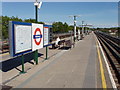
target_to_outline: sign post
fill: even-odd
[[[22,71],[19,73],[23,74],[27,72],[24,71],[24,56],[23,53],[21,57],[22,59]]]
[[[37,66],[38,62],[38,51],[37,49],[34,53],[34,59],[36,63]],[[36,24],[38,20],[38,8],[37,7],[39,6],[35,5],[35,12],[36,10],[35,14],[36,18]],[[37,4],[37,0],[36,0],[36,2]]]
[[[38,62],[38,50],[36,50],[34,54],[34,60],[36,63],[37,66]]]
[[[48,58],[48,46],[46,46],[46,56],[45,60],[49,59]]]
[[[34,2],[35,8],[35,12],[36,10],[35,14],[36,24],[38,21],[38,7],[40,10],[42,3],[43,2],[39,2],[36,0],[35,4]],[[38,51],[37,49],[34,53],[34,59],[36,62],[36,66],[38,63]]]
[[[36,63],[37,65],[38,63],[38,49],[44,48],[43,47],[43,24],[38,24],[32,23],[32,51],[36,51],[34,53],[34,59]]]

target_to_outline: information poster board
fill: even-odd
[[[44,46],[49,44],[49,28],[48,27],[44,27]]]
[[[26,25],[15,25],[15,47],[16,45],[15,49],[15,53],[19,53],[25,51],[30,50],[32,46],[31,45],[32,42],[31,37],[31,29],[32,31],[31,26],[26,26],[28,25],[24,26]]]
[[[10,56],[14,57],[15,56],[23,54],[27,52],[33,51],[32,50],[32,43],[31,45],[32,41],[31,38],[32,32],[31,23],[27,23],[21,22],[12,21],[10,22],[9,23],[9,36],[10,50]]]
[[[36,51],[35,50],[43,48],[43,24],[38,24],[32,23],[32,51]]]

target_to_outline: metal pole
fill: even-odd
[[[85,30],[85,35],[87,35],[87,25],[86,23]]]
[[[73,43],[72,40],[72,31],[70,32],[71,34],[71,43]]]
[[[48,58],[48,47],[46,45],[46,61]]]
[[[83,26],[84,22],[83,20],[82,23],[82,34],[84,37],[84,24]]]
[[[35,13],[36,16],[36,24],[38,21],[38,9],[36,4],[35,9],[36,13],[35,11],[36,15]]]
[[[34,53],[34,59],[36,63],[37,66],[38,62],[38,51],[37,49]],[[38,20],[38,9],[36,4],[35,8],[35,12],[36,10],[35,14],[36,18],[35,16],[36,22],[37,24]],[[37,1],[36,0],[36,2],[37,2]]]
[[[21,57],[22,59],[22,69],[21,73],[25,73],[24,68],[24,57],[23,53]]]
[[[74,43],[76,39],[76,16],[74,16]]]

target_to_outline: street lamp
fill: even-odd
[[[38,20],[38,9],[40,9],[42,4],[42,2],[38,2],[38,0],[36,0],[34,4],[35,8],[35,19],[37,24]]]
[[[76,22],[76,17],[80,17],[80,15],[71,15],[68,17],[73,17],[74,19],[74,43],[76,39],[76,24],[77,20]]]
[[[38,21],[38,7],[40,10],[42,3],[43,2],[39,2],[36,0],[34,4],[35,8],[35,16],[36,24]],[[37,49],[34,53],[34,59],[37,65],[38,63],[38,51]]]
[[[82,34],[84,34],[84,21],[82,21]]]
[[[86,33],[87,31],[88,33],[87,26],[91,27],[89,26],[94,26],[92,25],[84,24],[84,21],[82,21],[82,25],[78,25],[81,26],[82,26],[82,31],[83,37]]]

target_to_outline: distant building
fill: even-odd
[[[109,33],[112,35],[117,35],[115,34],[119,31],[117,30],[109,30]]]

